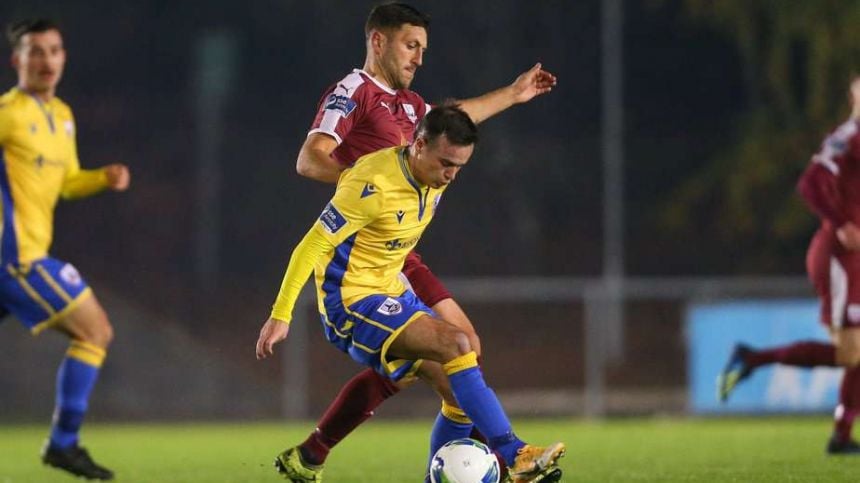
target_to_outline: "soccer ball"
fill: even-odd
[[[500,468],[496,456],[487,446],[480,442],[472,439],[465,438],[451,441],[442,446],[435,454],[431,463],[430,474],[432,483],[498,483],[500,478]]]

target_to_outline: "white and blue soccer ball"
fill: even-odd
[[[442,446],[435,454],[431,463],[430,474],[432,483],[498,483],[500,478],[500,469],[498,461],[494,454],[487,446],[480,442],[472,439],[465,438],[451,441]]]

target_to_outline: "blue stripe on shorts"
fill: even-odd
[[[25,268],[17,269],[11,265],[4,265],[0,271],[0,305],[12,313],[26,326],[31,329],[40,323],[50,319],[63,310],[82,294],[89,287],[72,264],[52,258],[44,258],[35,261]]]
[[[407,291],[398,297],[383,295],[372,295],[364,298],[346,308],[341,305],[326,306],[326,312],[321,317],[327,339],[340,350],[349,354],[356,361],[371,368],[393,380],[398,380],[412,371],[416,361],[405,361],[389,373],[380,357],[382,348],[387,339],[417,313],[423,312],[435,317],[434,312],[416,297],[413,292]]]

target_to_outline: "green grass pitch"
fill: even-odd
[[[535,442],[566,441],[569,453],[562,461],[566,482],[797,482],[860,481],[860,457],[826,457],[823,448],[831,427],[827,418],[671,419],[656,418],[586,422],[574,420],[514,421],[520,436]],[[273,456],[281,449],[302,440],[313,423],[288,424],[255,422],[246,424],[175,424],[121,425],[91,424],[83,430],[84,443],[98,460],[117,472],[118,482],[253,482],[280,481],[272,467]],[[389,422],[378,420],[366,424],[337,448],[328,459],[325,480],[331,483],[375,482],[422,482],[426,442],[431,422]],[[46,433],[46,426],[18,426],[0,425],[0,483],[77,481],[42,466],[36,455]]]

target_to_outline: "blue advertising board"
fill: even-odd
[[[826,330],[819,322],[819,304],[815,299],[792,299],[788,300],[751,300],[689,305],[685,321],[688,340],[688,375],[689,407],[693,413],[742,413],[829,412],[835,408],[842,371],[837,368],[798,368],[774,364],[759,368],[733,392],[727,403],[719,403],[716,394],[716,378],[723,369],[736,342],[741,342],[759,348],[779,346],[803,340],[830,340]]]

